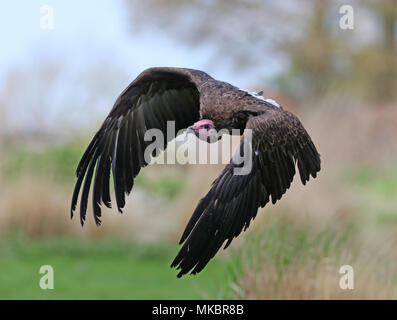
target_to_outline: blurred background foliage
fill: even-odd
[[[247,1],[231,0],[186,1],[174,0],[150,0],[148,1],[125,1],[132,13],[130,21],[132,30],[140,30],[155,26],[161,32],[173,37],[195,49],[200,46],[211,45],[214,54],[210,57],[211,63],[239,70],[243,69],[255,72],[258,78],[267,78],[268,72],[266,65],[269,56],[275,56],[285,63],[279,73],[272,79],[277,88],[286,93],[295,95],[305,100],[309,96],[320,96],[333,90],[346,90],[366,98],[387,100],[396,97],[397,50],[395,33],[397,22],[397,4],[394,0],[376,1],[323,1],[319,0],[285,1],[282,5],[274,1],[252,0]],[[374,24],[376,29],[373,41],[368,41],[366,33],[350,31],[341,32],[337,19],[340,7],[345,4],[353,5],[355,12],[355,27],[363,30],[367,19]],[[141,12],[151,12],[149,17]]]
[[[397,2],[393,0],[344,1],[196,0],[189,1],[175,0],[120,1],[116,2],[87,3],[48,1],[55,8],[54,31],[39,31],[28,50],[19,52],[18,58],[0,62],[0,256],[0,298],[100,298],[143,299],[147,298],[182,299],[191,298],[306,299],[397,298],[396,248],[397,240],[397,104]],[[177,243],[185,225],[199,200],[222,169],[223,165],[151,165],[139,174],[122,216],[115,209],[104,210],[102,227],[96,227],[88,214],[87,225],[81,228],[78,219],[70,220],[69,206],[75,178],[74,171],[85,148],[121,91],[142,69],[155,65],[172,65],[203,69],[215,77],[252,90],[264,90],[265,96],[274,98],[287,109],[297,114],[311,135],[322,156],[323,168],[318,178],[303,187],[297,179],[279,203],[262,209],[248,231],[242,234],[227,251],[221,251],[200,275],[177,279],[169,266],[178,249]],[[10,43],[3,52],[18,56],[11,49],[16,38],[28,42],[29,29],[38,28],[40,2],[26,2],[28,18],[3,38]],[[339,288],[339,267],[346,264],[353,265],[356,274],[355,289],[346,291]],[[46,263],[55,268],[55,290],[42,291],[39,286],[39,267]],[[354,30],[339,29],[340,5],[349,4],[354,8]],[[3,4],[2,12],[12,16],[13,8]],[[80,29],[74,29],[70,22],[70,9],[74,20]],[[28,25],[32,14],[35,25]]]

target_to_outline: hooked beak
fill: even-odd
[[[186,130],[186,134],[191,133],[195,134],[196,133],[194,129],[193,130],[193,126],[189,126]]]
[[[193,126],[189,126],[189,128],[188,126],[184,132],[184,139],[188,139],[188,135],[191,134],[195,135],[196,137],[196,133],[194,129],[193,130]]]

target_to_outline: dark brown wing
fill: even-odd
[[[242,230],[248,228],[251,220],[255,218],[258,208],[266,205],[271,198],[273,204],[280,199],[289,187],[295,174],[295,165],[297,164],[303,185],[309,180],[309,176],[315,177],[320,168],[320,157],[309,135],[296,117],[287,111],[277,110],[252,118],[247,122],[246,129],[252,129],[252,146],[250,150],[252,157],[252,168],[248,175],[234,175],[234,169],[239,166],[233,159],[225,168],[219,177],[214,181],[210,190],[205,197],[201,199],[190,220],[179,243],[185,242],[171,266],[180,269],[178,277],[192,270],[192,274],[200,272],[221,247],[226,239],[225,248],[230,244],[233,238],[238,236]],[[240,145],[239,153],[243,155],[244,139]]]
[[[76,172],[77,180],[72,199],[71,212],[72,217],[76,206],[81,186],[83,186],[80,207],[80,218],[82,226],[84,224],[91,183],[93,179],[93,209],[96,225],[100,224],[101,209],[100,204],[104,203],[107,207],[111,207],[111,202],[109,189],[110,171],[112,171],[117,207],[120,213],[125,204],[125,194],[129,193],[133,187],[134,179],[142,167],[147,166],[144,156],[144,150],[151,141],[144,141],[144,135],[147,130],[154,128],[162,129],[166,142],[173,137],[167,137],[167,121],[175,121],[176,132],[192,124],[199,119],[199,111],[200,107],[198,86],[210,77],[203,72],[195,70],[174,68],[151,68],[142,73],[121,93],[110,113],[99,130],[95,135],[81,159]]]

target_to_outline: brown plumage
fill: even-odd
[[[180,240],[183,246],[170,266],[180,268],[179,277],[190,271],[194,274],[201,271],[226,241],[225,249],[234,238],[247,228],[256,215],[258,208],[263,207],[271,200],[273,204],[280,199],[289,187],[294,177],[296,163],[303,185],[320,171],[320,157],[310,137],[296,116],[286,111],[276,104],[224,82],[218,81],[202,71],[180,68],[162,68],[146,69],[119,96],[108,116],[86,150],[77,168],[77,180],[72,200],[71,215],[75,212],[79,193],[82,186],[80,206],[80,222],[84,225],[90,188],[93,180],[92,195],[94,217],[96,224],[100,225],[101,203],[111,207],[109,179],[111,170],[113,176],[116,204],[120,213],[125,204],[125,194],[129,194],[133,186],[134,180],[140,169],[148,164],[143,157],[145,147],[152,142],[144,141],[144,134],[148,129],[157,128],[162,130],[167,142],[172,137],[167,137],[166,127],[167,121],[175,120],[176,131],[185,128],[199,128],[202,119],[208,119],[205,128],[212,122],[215,129],[252,129],[252,169],[248,175],[234,175],[234,169],[237,165],[232,159],[212,185],[206,196],[200,200]],[[239,150],[244,149],[244,142],[242,138]]]

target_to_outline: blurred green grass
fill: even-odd
[[[38,177],[49,177],[58,183],[67,184],[71,184],[75,179],[75,170],[80,159],[83,154],[86,142],[76,140],[66,144],[58,146],[50,146],[40,150],[33,150],[30,148],[4,148],[2,151],[2,171],[5,179],[10,180],[16,179],[23,175],[28,173]]]
[[[351,173],[346,175],[353,183],[355,185],[361,188],[361,190],[376,193],[388,197],[394,197],[397,193],[397,165],[394,163],[387,166],[380,167],[376,167],[368,165],[362,165],[355,168],[349,170]]]
[[[168,267],[177,252],[177,247],[165,244],[147,245],[140,245],[131,243],[125,240],[110,238],[84,242],[70,238],[53,237],[40,239],[33,239],[27,237],[17,231],[13,236],[4,237],[0,246],[0,253],[2,260],[0,267],[0,299],[180,299],[198,299],[202,298],[215,299],[226,298],[233,275],[230,260],[215,258],[203,272],[195,276],[186,276],[180,279],[176,278],[176,270]],[[39,281],[42,275],[38,271],[42,265],[51,265],[54,269],[54,290],[42,290],[39,286]]]
[[[361,164],[352,168],[346,169],[345,174],[347,181],[361,197],[358,210],[360,216],[367,219],[370,225],[383,227],[384,226],[392,226],[397,224],[397,164],[392,162],[385,165],[378,166]]]
[[[276,216],[271,223],[267,223],[260,231],[252,232],[246,237],[243,249],[238,251],[235,257],[237,266],[235,270],[241,270],[245,268],[253,269],[257,268],[261,269],[265,266],[270,269],[277,270],[278,277],[282,277],[284,272],[292,266],[295,268],[302,268],[307,264],[313,262],[318,262],[325,257],[339,257],[349,240],[349,236],[354,232],[352,224],[344,226],[345,230],[333,230],[332,228],[321,230],[316,230],[306,221],[293,225],[288,221],[284,221],[280,216]]]
[[[72,184],[76,181],[75,171],[88,143],[88,141],[74,140],[70,142],[62,145],[50,146],[42,150],[33,150],[26,148],[15,149],[11,148],[2,150],[2,171],[5,179],[9,181],[15,180],[27,174],[37,178],[41,178],[45,177],[60,185],[64,185],[68,186]],[[135,185],[143,189],[148,192],[169,198],[173,198],[179,194],[183,189],[185,184],[185,180],[183,176],[174,172],[170,175],[162,176],[153,178],[147,177],[143,171],[135,178]]]
[[[117,238],[90,238],[87,242],[70,235],[66,237],[45,235],[40,238],[32,238],[12,229],[0,240],[0,253],[2,260],[0,267],[0,299],[191,299],[210,298],[219,299],[239,297],[246,298],[285,298],[284,293],[291,290],[291,297],[312,298],[312,293],[321,298],[330,298],[326,291],[292,292],[297,288],[309,288],[305,281],[311,277],[321,282],[330,266],[337,270],[340,256],[354,258],[360,248],[352,243],[361,243],[362,234],[358,230],[376,231],[381,236],[386,229],[397,225],[396,197],[397,191],[397,172],[395,163],[375,164],[354,163],[338,167],[337,184],[349,193],[332,196],[335,201],[343,204],[335,207],[340,215],[333,217],[325,229],[319,229],[313,221],[306,221],[302,212],[295,207],[285,212],[274,207],[269,215],[276,217],[259,229],[251,229],[238,254],[227,260],[218,254],[199,275],[176,279],[177,271],[168,267],[178,251],[178,247],[163,242],[141,245]],[[2,154],[2,164],[1,171],[4,184],[9,187],[13,181],[23,180],[26,176],[36,178],[45,184],[49,179],[48,194],[58,193],[50,186],[57,185],[64,186],[59,195],[69,197],[70,190],[75,180],[74,172],[87,143],[75,141],[61,146],[53,146],[40,150],[30,150],[26,148],[5,150]],[[181,170],[168,171],[161,168],[165,175],[155,171],[146,175],[145,170],[136,178],[136,187],[155,196],[162,196],[171,202],[184,192],[195,195],[195,190],[185,191],[187,185],[185,172]],[[55,290],[43,290],[39,288],[40,266],[49,264],[55,269]],[[31,192],[28,187],[23,193],[15,187],[15,203],[26,202],[21,207],[29,216],[33,213],[31,204],[40,201],[33,192],[32,202],[27,201]],[[48,218],[57,210],[58,206],[38,207],[35,213],[49,226]],[[364,297],[372,297],[371,290],[361,292]],[[32,225],[22,216],[18,223]],[[318,198],[330,197],[319,190]],[[10,217],[18,211],[11,205]],[[357,264],[364,267],[367,263],[358,260]],[[377,258],[387,261],[387,255]],[[324,279],[323,287],[329,286]],[[321,210],[315,215],[322,216]],[[331,284],[338,281],[332,278]],[[47,210],[49,215],[42,214]],[[392,277],[395,273],[387,273]]]
[[[295,224],[290,223],[295,212],[285,212],[284,218],[289,215],[289,219],[276,218],[274,222],[268,223],[259,231],[250,233],[235,258],[237,262],[236,282],[231,285],[236,298],[243,299],[395,299],[397,292],[395,253],[385,246],[380,250],[379,242],[372,243],[363,237],[356,225],[343,221],[335,222],[334,226],[327,225],[323,228],[316,228],[308,221],[296,219]],[[354,285],[354,290],[342,290],[339,285],[341,277],[340,268],[343,264],[353,266],[356,275]]]

